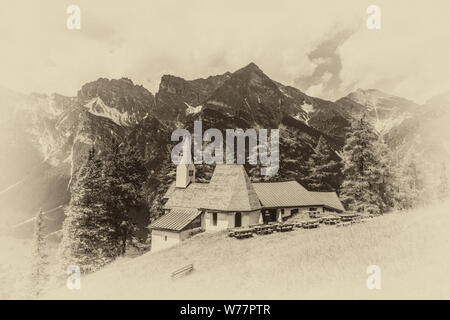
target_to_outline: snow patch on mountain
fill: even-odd
[[[301,107],[306,113],[307,114],[302,117],[305,119],[303,119],[305,123],[309,125],[309,121],[311,117],[310,114],[314,112],[315,110],[313,105],[309,104],[304,101]]]
[[[86,104],[83,106],[92,114],[98,116],[107,118],[111,120],[115,123],[120,126],[128,126],[130,121],[129,122],[130,118],[127,112],[121,112],[114,108],[107,106],[100,97],[97,97],[92,99]]]
[[[279,84],[278,85],[279,90],[287,97],[292,98],[293,98],[284,87],[283,85]]]
[[[314,106],[305,102],[304,101],[302,106],[301,106],[303,110],[309,114],[310,113],[314,112]]]
[[[202,105],[197,105],[199,106],[194,107],[189,104],[185,102],[185,103],[187,107],[186,112],[185,110],[186,114],[195,114],[201,112],[201,111],[203,107]]]
[[[207,103],[213,105],[225,108],[232,108],[231,106],[227,104],[220,101],[214,100],[208,100]]]

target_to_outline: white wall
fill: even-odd
[[[181,242],[180,235],[180,233],[170,231],[156,230],[152,230],[151,241],[152,239],[151,246],[151,251],[153,252],[161,250],[178,244]]]
[[[206,212],[204,215],[204,222],[205,230],[208,231],[218,231],[233,227],[234,225],[234,214],[219,212],[217,214],[217,224],[215,227],[213,224],[213,213],[211,212]]]
[[[194,183],[195,181],[195,168],[194,164],[180,164],[177,166],[176,173],[176,187],[179,188],[186,188],[189,183]],[[190,178],[189,174],[189,170],[193,170],[193,174]]]
[[[235,212],[217,212],[217,224],[215,227],[213,224],[212,212],[206,212],[204,215],[204,219],[202,224],[206,231],[216,231],[225,230],[229,228],[235,228]],[[242,226],[247,227],[250,225],[257,224],[261,223],[261,213],[259,209],[258,211],[246,212],[241,212]]]
[[[242,225],[246,227],[253,225],[262,223],[262,215],[260,210],[256,211],[243,213],[242,220]]]

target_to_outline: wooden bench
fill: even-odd
[[[181,277],[190,273],[194,270],[193,264],[189,264],[171,273],[171,278],[174,279]]]

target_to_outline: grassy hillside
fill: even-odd
[[[139,257],[122,259],[95,274],[83,278],[81,290],[73,291],[64,288],[50,292],[47,297],[69,299],[91,298],[182,299],[201,298],[205,299],[224,298],[275,299],[346,298],[380,299],[385,298],[450,298],[450,285],[447,271],[450,260],[450,216],[446,207],[438,206],[411,212],[395,213],[372,219],[365,223],[339,228],[322,226],[316,230],[298,230],[287,233],[278,233],[241,240],[229,238],[224,234],[200,234],[176,247],[155,253],[149,253]],[[366,289],[367,267],[374,264],[381,266],[381,290],[370,290]],[[169,276],[172,271],[189,263],[194,263],[194,272],[186,277],[172,281]]]

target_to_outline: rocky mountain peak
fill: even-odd
[[[115,79],[99,78],[98,80],[84,84],[77,94],[78,101],[81,105],[85,105],[98,98],[103,102],[106,107],[117,110],[118,112],[122,114],[126,113],[136,119],[140,119],[152,110],[154,105],[154,97],[147,89],[140,85],[135,85],[130,79],[126,78]]]

